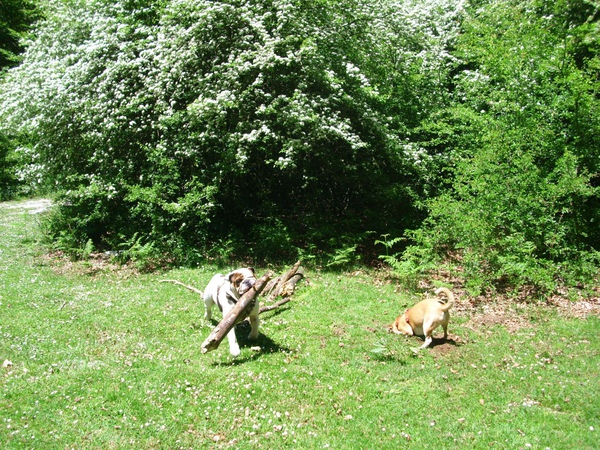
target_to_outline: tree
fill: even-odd
[[[434,265],[449,258],[465,268],[465,276],[474,291],[492,287],[532,285],[542,292],[552,291],[558,284],[577,285],[596,277],[600,247],[598,179],[599,165],[598,55],[595,34],[587,35],[599,14],[588,2],[569,1],[557,4],[533,1],[524,3],[507,0],[500,2],[482,2],[466,22],[455,53],[463,61],[457,72],[453,103],[429,127],[431,143],[442,142],[452,145],[456,159],[451,186],[443,195],[428,201],[430,214],[424,226],[413,234],[417,243],[404,257],[403,267],[413,268],[428,260]]]
[[[18,56],[24,49],[21,43],[21,39],[26,35],[32,25],[38,18],[38,11],[34,4],[27,0],[3,0],[0,3],[0,70],[15,65],[18,61]]]
[[[446,38],[446,27],[423,26],[423,38],[402,23],[419,12],[415,2],[391,19],[373,5],[361,2],[266,1],[231,1],[119,2],[95,0],[54,5],[26,55],[23,65],[11,72],[2,90],[4,125],[18,131],[20,140],[31,147],[45,175],[63,195],[64,203],[51,228],[59,238],[67,236],[69,244],[117,247],[128,245],[159,247],[182,259],[211,249],[215,242],[229,251],[296,258],[301,248],[353,249],[372,232],[399,231],[419,218],[413,201],[420,184],[421,170],[406,137],[417,110],[425,112],[438,96],[440,83],[428,83],[430,70],[438,72],[439,46],[435,45],[431,30]],[[402,59],[385,66],[404,75],[394,74],[394,86],[389,86],[381,67],[394,45],[411,40],[413,48],[402,50]],[[425,15],[433,20],[446,15],[431,7]],[[385,2],[386,11],[396,11],[399,2]],[[411,112],[399,115],[404,99]],[[381,36],[405,35],[385,40]]]
[[[33,3],[23,0],[1,0],[0,5],[0,76],[6,68],[16,65],[19,60],[18,56],[24,49],[21,42],[26,35],[32,25],[38,19],[38,12]],[[12,141],[0,131],[0,199],[5,200],[14,196],[18,188],[18,180],[16,174],[17,164]]]

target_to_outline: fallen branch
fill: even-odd
[[[259,309],[259,314],[273,310],[287,303],[291,300],[291,297],[287,296],[289,297],[285,297],[274,304],[268,306],[264,306]]]
[[[273,300],[278,296],[283,297],[278,301],[271,305],[260,307],[259,314],[273,310],[289,302],[295,290],[296,284],[305,277],[300,267],[300,260],[285,275],[281,276],[274,280],[275,282],[271,281],[269,285],[271,292],[267,295],[269,300]]]
[[[221,321],[213,330],[206,340],[202,343],[201,348],[203,354],[216,349],[227,334],[237,323],[245,319],[256,303],[257,298],[266,286],[273,273],[269,272],[256,281],[255,285],[238,300],[235,306]]]
[[[288,289],[284,289],[289,281],[295,276],[299,275],[301,279],[303,276],[302,272],[298,273],[300,267],[301,261],[297,261],[291,269],[286,273],[278,278],[277,281],[268,296],[269,300],[274,300],[276,297],[281,296],[285,297],[291,295],[295,286],[298,280],[291,286],[291,293],[287,293]]]

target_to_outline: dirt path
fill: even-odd
[[[11,202],[4,202],[0,203],[0,209],[10,210],[14,210],[15,212],[19,212],[23,210],[27,211],[30,214],[38,214],[43,212],[47,210],[52,206],[52,202],[47,199],[34,199],[32,200],[21,201]]]

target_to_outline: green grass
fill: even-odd
[[[289,305],[261,315],[260,353],[251,350],[245,323],[238,327],[243,355],[232,360],[226,344],[204,356],[199,347],[212,328],[202,322],[203,305],[195,294],[159,279],[173,278],[202,289],[217,268],[184,269],[142,275],[108,266],[97,268],[91,263],[58,263],[47,258],[38,243],[37,218],[15,204],[0,204],[0,363],[7,361],[0,369],[0,440],[4,448],[75,449],[276,448],[420,448],[594,449],[600,446],[600,373],[599,318],[569,319],[547,309],[532,306],[521,311],[528,325],[510,334],[504,325],[473,327],[469,319],[477,310],[453,314],[449,330],[453,342],[414,354],[410,350],[422,341],[387,334],[386,327],[403,308],[417,299],[417,294],[397,294],[398,286],[376,273],[335,274],[310,271]]]

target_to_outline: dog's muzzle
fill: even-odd
[[[256,278],[247,278],[242,281],[242,282],[239,289],[240,296],[244,294],[248,291],[254,286],[256,282]]]

